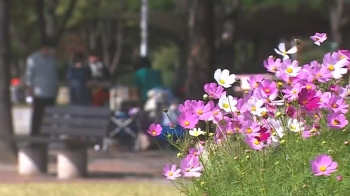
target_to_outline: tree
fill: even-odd
[[[214,0],[191,0],[189,7],[189,51],[187,65],[186,93],[186,98],[197,98],[202,97],[203,93],[203,86],[213,74],[214,46],[214,30],[215,32],[214,23]]]
[[[10,5],[10,0],[0,0],[0,123],[1,127],[0,132],[3,136],[9,136],[13,135],[12,118],[11,106],[10,97],[9,87],[10,75],[10,44],[9,27],[10,17],[9,13]],[[0,147],[1,151],[0,156],[0,162],[14,162],[16,159],[16,152],[14,143],[4,140],[0,140]]]
[[[63,14],[61,23],[59,25],[58,23],[58,19],[56,14],[56,10],[59,4],[59,0],[47,0],[49,1],[41,0],[37,0],[36,3],[36,10],[40,33],[41,35],[42,42],[49,41],[55,45],[59,40],[62,36],[66,28],[68,21],[72,15],[74,9],[76,4],[77,0],[73,0],[67,1],[68,3],[67,7]]]

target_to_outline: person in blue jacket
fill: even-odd
[[[70,104],[73,105],[90,105],[91,103],[91,97],[87,84],[91,77],[91,74],[88,67],[85,65],[84,56],[83,54],[79,54],[74,57],[73,62],[68,68],[67,71],[67,79],[69,84],[70,98]]]

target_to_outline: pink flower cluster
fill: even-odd
[[[196,128],[200,121],[210,122],[215,125],[214,136],[214,142],[218,144],[225,142],[230,135],[240,134],[250,148],[259,151],[279,144],[284,135],[294,132],[299,133],[302,138],[315,137],[320,134],[320,121],[324,119],[330,131],[343,129],[349,124],[345,116],[349,107],[345,99],[349,94],[349,86],[340,86],[341,78],[348,72],[350,61],[350,52],[342,50],[340,51],[326,54],[321,62],[313,61],[308,64],[300,66],[298,61],[287,58],[281,59],[270,56],[264,63],[267,70],[275,75],[276,80],[266,79],[261,76],[251,76],[248,81],[251,88],[249,92],[245,93],[242,98],[236,98],[229,95],[225,92],[225,88],[232,85],[234,81],[230,80],[225,81],[226,78],[235,78],[234,74],[229,74],[225,69],[225,76],[220,76],[221,71],[215,72],[216,83],[209,83],[204,86],[207,100],[186,100],[179,108],[181,113],[177,121],[185,130]],[[181,161],[181,168],[177,169],[175,165],[164,167],[164,174],[168,179],[173,180],[182,175],[186,177],[199,177],[203,169],[199,159],[201,152],[191,149],[196,155],[191,152]],[[327,175],[336,170],[337,165],[327,155],[323,155],[312,162],[312,171],[317,175]],[[285,123],[281,121],[282,116]]]
[[[186,178],[190,178],[195,177],[195,178],[200,177],[203,167],[200,161],[200,156],[201,150],[196,150],[195,148],[191,148],[188,153],[184,159],[183,158],[180,165],[180,169],[179,170],[175,164],[171,165],[173,166],[167,165],[163,168],[163,174],[166,178],[170,180],[174,180],[182,176]]]

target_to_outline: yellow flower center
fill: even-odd
[[[326,171],[328,169],[324,166],[320,166],[319,170],[322,172]]]
[[[214,115],[218,115],[218,111],[216,109],[213,113]]]
[[[304,100],[303,103],[305,105],[309,102],[306,100]]]
[[[307,85],[306,88],[308,90],[309,90],[313,87],[311,85]]]
[[[283,83],[281,82],[277,82],[278,89],[279,87],[280,89],[283,85]]]
[[[319,77],[321,77],[323,75],[320,73],[315,74]]]
[[[168,174],[168,176],[173,176],[173,172],[169,171]]]
[[[256,106],[252,106],[251,109],[252,111],[256,111]]]
[[[295,90],[296,89],[292,90],[292,94],[296,94],[298,92]]]
[[[333,104],[332,107],[333,108],[338,108],[338,105],[337,104]]]
[[[287,52],[285,51],[281,52],[285,55],[287,55]]]
[[[286,69],[287,73],[292,73],[293,71],[293,69],[289,67]]]
[[[150,133],[153,135],[157,135],[157,132],[158,131],[154,130]]]
[[[344,55],[340,55],[340,59],[344,59],[346,57]]]
[[[228,107],[229,109],[229,104],[228,103],[224,103],[223,106],[223,107],[227,109]]]
[[[261,112],[262,117],[263,116],[266,116],[268,114],[266,113],[268,112],[265,111]]]
[[[333,121],[333,125],[339,125],[340,123],[340,121],[336,119],[334,120]]]
[[[219,81],[220,84],[225,84],[225,80],[221,79]]]
[[[335,69],[333,65],[329,65],[328,68],[329,71],[334,71]]]
[[[265,88],[265,92],[268,93],[270,92],[270,89],[269,88]]]
[[[259,83],[257,82],[253,85],[257,88],[259,85]]]
[[[252,133],[252,129],[250,128],[249,127],[246,131],[246,133],[251,134]]]
[[[297,128],[293,125],[292,125],[289,127],[293,130],[295,130]]]
[[[185,121],[184,125],[185,124],[187,126],[191,125],[190,124],[190,122],[189,121]]]
[[[186,172],[190,172],[191,171],[190,168],[185,169]]]
[[[197,114],[200,115],[204,114],[203,113],[203,111],[201,110],[197,110]]]
[[[261,143],[256,139],[255,138],[254,143],[255,145],[259,145]]]
[[[272,69],[272,71],[276,72],[277,71],[277,67],[275,65]]]

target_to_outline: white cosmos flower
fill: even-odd
[[[280,138],[282,138],[284,136],[284,132],[283,127],[280,122],[279,120],[269,118],[268,120],[267,120],[269,124],[271,127],[273,133],[271,137],[273,142],[278,142]],[[277,134],[274,134],[275,133]]]
[[[296,119],[289,119],[288,122],[288,127],[291,131],[296,132],[300,132],[304,131],[305,127],[304,129],[304,123],[302,122],[300,122]]]
[[[217,69],[214,74],[214,78],[217,82],[217,83],[225,88],[227,88],[231,87],[234,82],[235,84],[236,79],[236,75],[232,74],[230,76],[229,70],[225,69],[224,70],[218,69]]]
[[[256,98],[251,98],[253,99],[248,100],[247,104],[247,108],[253,115],[258,116],[262,116],[264,112],[267,112],[267,110],[264,106],[263,108],[264,102],[263,100],[260,100]]]
[[[349,64],[349,61],[348,60],[344,58],[344,59],[339,60],[336,64],[332,65],[330,63],[327,67],[328,69],[332,74],[333,78],[338,79],[339,79],[345,74],[349,71],[348,70],[346,67],[347,64]]]
[[[189,129],[189,134],[192,136],[197,137],[201,135],[204,135],[206,133],[199,128],[194,128],[190,130]]]
[[[227,96],[226,95],[222,95],[219,100],[219,107],[222,109],[227,112],[234,112],[238,109],[236,107],[237,101],[235,97],[234,99],[231,95]]]
[[[284,59],[288,59],[290,54],[293,54],[297,52],[298,51],[296,46],[294,46],[287,51],[286,52],[285,45],[284,43],[280,43],[278,46],[278,49],[274,48],[276,49],[274,49],[276,53],[284,57],[282,58]]]

